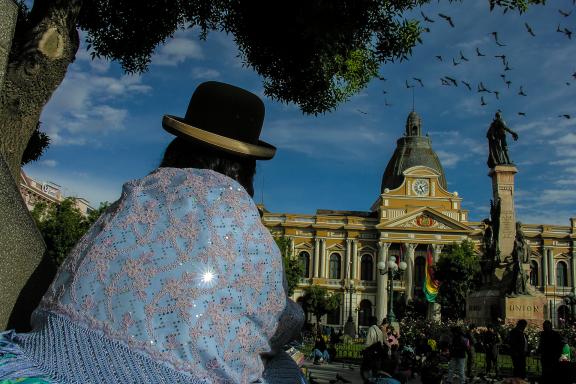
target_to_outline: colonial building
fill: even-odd
[[[21,169],[20,178],[20,192],[27,207],[31,211],[38,202],[43,202],[50,205],[53,204],[59,205],[65,198],[61,190],[61,186],[51,182],[40,182],[29,177]],[[85,198],[72,197],[75,205],[82,214],[86,216],[94,209]]]
[[[417,113],[411,112],[407,119],[404,136],[398,139],[396,148],[383,174],[380,194],[369,211],[350,211],[318,210],[315,215],[264,212],[263,221],[275,236],[286,236],[290,241],[292,254],[299,259],[304,267],[303,275],[293,297],[297,301],[303,296],[303,288],[312,284],[323,286],[342,296],[340,308],[323,318],[323,324],[341,327],[351,315],[356,325],[365,326],[371,314],[381,319],[386,316],[389,308],[389,288],[393,287],[395,297],[405,302],[413,301],[426,306],[422,291],[425,274],[425,257],[429,251],[437,261],[446,245],[468,239],[472,241],[480,253],[483,223],[469,221],[468,212],[462,205],[462,199],[457,193],[448,190],[445,174],[440,160],[432,148],[430,137],[422,135],[422,122]],[[551,317],[555,320],[568,317],[570,308],[564,304],[563,299],[569,292],[576,292],[576,261],[575,256],[576,218],[571,218],[569,226],[537,224],[524,224],[522,228],[532,248],[530,282],[547,295]],[[402,278],[389,284],[385,266],[392,255],[398,261],[405,261],[408,267]]]

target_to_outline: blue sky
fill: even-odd
[[[487,150],[486,131],[497,109],[501,109],[508,126],[520,135],[518,142],[509,141],[510,154],[519,171],[516,177],[516,205],[518,219],[524,222],[569,225],[569,217],[576,217],[576,45],[576,35],[570,39],[556,28],[576,31],[576,13],[572,0],[549,1],[547,6],[533,7],[527,14],[490,12],[486,0],[469,0],[461,3],[433,2],[421,10],[435,23],[423,23],[432,31],[423,35],[423,44],[415,47],[410,61],[382,66],[381,73],[386,81],[375,79],[366,89],[333,112],[317,116],[304,116],[296,106],[274,102],[263,95],[262,81],[256,73],[243,65],[232,38],[219,32],[209,34],[207,41],[200,41],[195,30],[180,31],[154,54],[149,71],[139,76],[125,76],[117,64],[100,60],[92,61],[84,48],[79,52],[62,85],[56,92],[42,114],[43,129],[52,137],[52,145],[39,161],[24,168],[34,178],[62,185],[65,194],[85,197],[96,207],[100,201],[113,201],[119,196],[123,182],[144,176],[156,167],[171,136],[160,127],[163,114],[184,115],[190,97],[197,84],[207,80],[218,80],[245,88],[261,96],[267,105],[262,139],[279,147],[274,160],[258,164],[255,199],[273,212],[313,214],[317,209],[368,210],[379,194],[382,174],[404,129],[406,118],[412,107],[412,92],[405,84],[414,85],[415,109],[423,119],[423,132],[428,133],[444,167],[450,192],[458,191],[472,220],[480,220],[488,215],[491,187],[486,164]],[[499,91],[499,100],[492,94],[476,92],[480,81],[489,89]],[[442,85],[440,79],[444,75],[458,80],[458,87]],[[453,16],[455,27],[450,27],[437,13]],[[511,70],[505,72],[501,58],[493,57],[504,54]],[[536,36],[528,34],[524,22],[531,26]],[[493,30],[498,32],[499,47],[492,35]],[[470,92],[460,80],[468,82],[472,88]],[[413,15],[422,20],[419,8]],[[565,18],[559,11],[573,12]],[[424,86],[418,84],[414,77],[422,79]],[[476,47],[486,56],[477,56]],[[526,96],[518,95],[521,86]],[[460,51],[469,61],[462,61]],[[487,105],[481,106],[481,95]],[[559,115],[570,114],[570,120]],[[509,89],[504,80],[511,80]]]

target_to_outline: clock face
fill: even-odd
[[[428,195],[429,191],[429,181],[426,179],[417,179],[413,182],[412,187],[412,189],[416,195],[421,196]]]

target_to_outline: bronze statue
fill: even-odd
[[[490,206],[490,212],[491,220],[490,220],[492,235],[492,248],[491,255],[493,258],[495,265],[498,265],[501,261],[500,255],[499,240],[500,213],[501,209],[501,197],[497,197],[492,201],[491,199]]]
[[[481,267],[482,283],[484,284],[488,284],[492,282],[492,275],[495,267],[494,246],[494,240],[492,227],[492,223],[490,219],[487,218],[482,221],[485,226],[483,236],[483,246],[484,250],[480,262]]]
[[[502,117],[500,112],[496,112],[496,115],[487,132],[487,136],[489,144],[489,154],[487,163],[489,168],[493,168],[497,165],[506,164],[513,164],[509,157],[506,138],[506,132],[510,133],[515,141],[518,139],[518,134],[507,127]]]
[[[524,271],[523,264],[529,263],[530,247],[521,228],[521,222],[516,222],[516,235],[514,243],[514,247],[512,253],[512,276],[508,293],[511,295],[526,294],[528,293],[527,286],[527,277]]]

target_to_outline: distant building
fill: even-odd
[[[20,176],[20,192],[30,212],[38,202],[44,202],[50,205],[53,204],[59,205],[66,197],[61,192],[62,187],[52,182],[40,182],[29,177],[21,169]],[[77,197],[71,197],[74,201],[75,205],[83,215],[87,216],[90,212],[94,210],[86,199]]]
[[[314,284],[322,286],[342,296],[341,307],[323,318],[323,324],[339,327],[343,326],[351,313],[356,325],[367,326],[370,315],[376,315],[381,321],[388,311],[388,277],[376,268],[380,262],[387,262],[392,256],[407,263],[408,267],[402,281],[393,281],[394,297],[415,302],[423,313],[430,312],[422,291],[425,275],[425,257],[429,251],[437,261],[446,245],[467,239],[472,241],[480,254],[483,229],[483,223],[469,221],[468,212],[462,205],[462,198],[456,193],[448,190],[445,174],[439,159],[432,147],[430,138],[422,135],[422,124],[419,115],[412,111],[408,117],[404,136],[398,139],[396,148],[383,174],[380,194],[368,212],[317,210],[315,215],[269,212],[264,209],[263,222],[275,236],[284,236],[289,239],[292,253],[301,260],[304,271],[293,297],[297,301],[301,299],[304,287]],[[523,224],[522,228],[531,247],[531,268],[530,283],[545,294],[548,300],[549,317],[557,323],[560,318],[566,319],[571,310],[562,299],[571,292],[576,292],[576,218],[570,218],[570,225]]]

